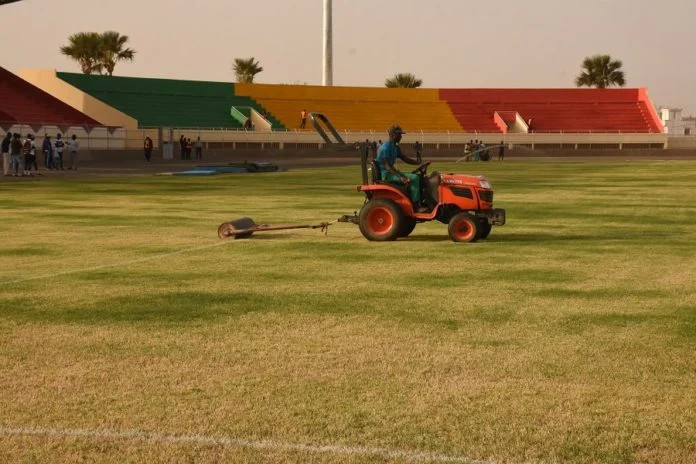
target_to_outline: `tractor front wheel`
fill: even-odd
[[[492,228],[491,224],[489,224],[487,219],[482,219],[479,221],[478,238],[479,239],[486,239],[489,235],[492,229]]]
[[[359,217],[359,228],[364,237],[371,241],[392,241],[398,239],[404,229],[405,216],[399,206],[392,200],[381,198],[368,201],[362,208]]]
[[[463,212],[457,214],[450,220],[448,228],[449,237],[455,242],[474,242],[479,238],[478,236],[479,224],[475,217],[467,213]]]

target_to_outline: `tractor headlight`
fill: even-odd
[[[491,189],[492,187],[489,181],[484,179],[480,180],[480,187],[486,189]]]

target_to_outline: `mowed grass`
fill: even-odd
[[[317,230],[283,231],[220,244],[215,229],[225,220],[249,215],[259,223],[317,223],[360,209],[363,199],[354,189],[359,177],[359,167],[315,169],[256,175],[203,178],[146,177],[0,184],[0,280],[0,314],[0,427],[140,431],[316,445],[380,448],[507,462],[696,463],[696,164],[685,162],[509,162],[478,164],[434,164],[434,169],[487,175],[495,187],[497,206],[508,210],[508,225],[494,229],[489,240],[474,244],[452,244],[440,222],[418,225],[411,238],[392,243],[369,243],[352,224],[334,224],[325,237]],[[80,437],[37,437],[0,434],[0,462],[402,462],[377,456]]]

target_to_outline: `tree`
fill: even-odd
[[[132,49],[124,47],[129,38],[114,31],[107,31],[102,34],[94,32],[82,32],[74,34],[69,37],[69,44],[60,48],[61,53],[75,60],[79,63],[84,74],[105,74],[112,75],[117,62],[121,60],[133,60],[136,52]]]
[[[389,88],[419,88],[422,84],[422,79],[417,79],[415,75],[410,73],[398,73],[392,77],[385,80],[385,86]]]
[[[110,76],[112,75],[117,61],[126,60],[132,61],[136,52],[130,48],[123,48],[130,37],[122,35],[115,31],[106,31],[101,36],[101,52],[100,61],[105,72]]]
[[[253,62],[256,60],[252,57],[247,59],[235,58],[233,68],[238,83],[253,83],[255,75],[263,71],[263,67],[259,66],[259,61]]]
[[[102,69],[101,54],[101,38],[100,34],[93,32],[82,32],[71,35],[68,39],[69,44],[60,48],[62,54],[71,58],[78,62],[84,74],[101,73]]]
[[[583,71],[576,79],[576,86],[580,87],[584,86],[602,89],[613,86],[623,87],[625,84],[625,75],[621,68],[623,63],[619,60],[612,60],[611,55],[595,55],[584,59],[583,65]]]

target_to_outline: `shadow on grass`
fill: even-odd
[[[228,318],[235,318],[252,313],[307,314],[346,316],[354,317],[362,315],[408,325],[423,325],[453,330],[459,328],[459,322],[432,313],[431,308],[414,305],[405,309],[400,306],[394,306],[392,297],[378,292],[365,292],[357,293],[348,291],[329,294],[283,293],[257,293],[242,290],[223,293],[184,291],[175,291],[149,295],[118,296],[77,304],[58,304],[51,298],[18,297],[0,300],[0,318],[26,323],[104,325],[125,324],[134,328],[145,326],[179,326],[190,323],[209,323]]]

